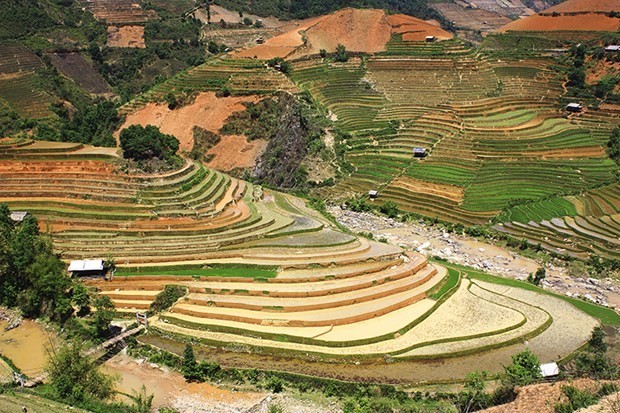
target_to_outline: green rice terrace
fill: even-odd
[[[405,360],[428,360],[497,351],[526,342],[545,362],[568,356],[587,341],[594,325],[620,323],[619,317],[611,310],[544,292],[539,289],[462,269],[428,262],[423,255],[342,232],[298,198],[262,188],[188,161],[178,170],[158,175],[137,175],[119,171],[119,161],[115,152],[82,145],[31,141],[4,141],[0,153],[0,200],[14,210],[27,210],[38,216],[41,227],[50,232],[55,250],[66,260],[113,256],[119,269],[112,281],[90,280],[88,284],[111,299],[120,313],[132,317],[135,312],[148,310],[158,294],[169,285],[181,285],[186,293],[151,321],[149,332],[170,337],[189,337],[201,343],[231,349],[254,349],[263,353],[328,359],[357,358]]]
[[[347,133],[345,158],[354,168],[354,172],[340,179],[335,186],[318,189],[318,196],[334,201],[364,196],[372,189],[380,192],[376,203],[395,202],[400,210],[467,225],[482,225],[497,221],[496,229],[558,253],[583,258],[592,253],[611,258],[620,258],[620,233],[617,226],[619,201],[617,189],[618,167],[604,152],[612,129],[620,124],[620,113],[615,109],[587,109],[584,113],[567,115],[559,101],[564,92],[563,79],[549,67],[554,63],[551,58],[535,57],[520,60],[492,58],[468,48],[458,39],[432,43],[400,41],[396,38],[388,44],[388,51],[363,58],[352,58],[346,63],[331,63],[318,59],[293,62],[293,79],[301,89],[309,91],[335,121],[336,125]],[[413,149],[417,147],[427,148],[428,156],[414,159]]]

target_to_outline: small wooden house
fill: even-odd
[[[378,197],[378,191],[376,190],[370,190],[368,193],[369,198],[372,199],[377,199]]]
[[[25,211],[12,211],[10,215],[10,219],[15,223],[19,223],[23,222],[25,218],[29,215],[29,212]]]
[[[85,276],[105,276],[105,269],[103,260],[99,259],[95,259],[93,260],[73,260],[70,264],[68,270],[72,276],[80,277]]]
[[[425,157],[427,154],[426,148],[418,147],[414,147],[413,149],[413,153],[414,157]]]
[[[569,103],[565,108],[566,111],[571,112],[581,112],[581,111],[583,108],[581,104],[572,102],[574,103]]]
[[[542,377],[546,379],[549,378],[557,377],[560,373],[559,366],[554,362],[550,363],[548,363],[540,365],[540,370]]]

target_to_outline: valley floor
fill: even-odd
[[[468,236],[447,233],[440,228],[415,222],[402,223],[396,220],[367,213],[358,213],[332,206],[329,211],[343,225],[355,233],[368,232],[374,234],[375,239],[383,238],[390,243],[404,247],[414,249],[430,257],[436,256],[446,259],[450,262],[480,269],[493,274],[525,281],[529,274],[535,272],[540,265],[533,259],[522,256],[506,248],[477,240]],[[587,295],[596,303],[620,310],[620,281],[612,279],[570,278],[566,267],[550,265],[547,268],[547,276],[541,285],[545,288],[572,297]]]

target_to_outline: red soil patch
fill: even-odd
[[[220,142],[208,151],[208,154],[213,154],[216,156],[206,165],[210,168],[225,171],[230,171],[237,168],[248,168],[254,166],[258,157],[264,152],[268,142],[261,139],[259,140],[247,141],[244,136],[223,136]]]
[[[108,26],[108,32],[107,43],[110,47],[133,48],[145,48],[146,46],[144,38],[144,26],[123,26],[119,27],[115,26]]]
[[[514,31],[606,31],[613,32],[617,31],[620,26],[620,19],[616,18],[611,18],[604,15],[592,13],[585,13],[587,14],[552,16],[533,15],[510,23],[500,29],[499,32]]]
[[[563,13],[586,12],[603,12],[620,11],[620,0],[568,0],[548,9],[544,10],[544,14],[555,12]]]
[[[255,102],[259,99],[255,96],[248,96],[217,98],[214,92],[207,92],[198,94],[193,103],[171,111],[166,104],[150,103],[127,116],[125,122],[115,135],[118,143],[120,130],[132,125],[153,125],[159,127],[163,133],[170,134],[180,139],[180,151],[191,151],[193,144],[193,127],[197,126],[215,133],[223,126],[225,120],[234,112],[246,110],[242,102]]]
[[[597,83],[605,76],[617,76],[620,72],[620,62],[616,62],[604,60],[589,60],[589,66],[586,72],[586,82],[592,85]],[[620,89],[620,84],[617,84],[614,91],[617,94]]]
[[[402,38],[405,41],[422,41],[428,36],[433,36],[440,40],[445,40],[450,39],[454,36],[452,34],[442,29],[433,21],[426,21],[409,16],[400,14],[396,15],[391,15],[386,17],[387,22],[392,26],[392,33],[399,33],[403,35]]]
[[[435,21],[426,21],[403,15],[393,15],[387,16],[383,10],[363,9],[354,9],[348,8],[336,12],[332,14],[302,21],[281,27],[281,30],[289,31],[268,40],[263,44],[233,54],[237,57],[267,59],[275,57],[292,57],[297,58],[312,54],[318,54],[320,50],[324,49],[329,52],[334,52],[338,44],[343,44],[349,51],[371,53],[384,51],[393,33],[401,33],[405,41],[416,41],[423,40],[427,36],[434,36],[439,39],[449,39],[453,37],[451,33],[442,30]]]
[[[308,29],[305,34],[308,40],[307,48],[303,54],[316,54],[322,49],[333,52],[338,44],[342,44],[350,51],[374,53],[385,50],[385,46],[391,36],[391,27],[385,17],[385,12],[381,10],[367,10],[343,9],[329,16]]]
[[[311,27],[327,17],[326,15],[321,17],[312,18],[292,23],[283,27],[284,33],[268,40],[264,44],[253,47],[249,49],[240,51],[233,53],[235,57],[255,58],[264,59],[270,59],[274,57],[286,57],[304,44],[303,40],[302,33]]]

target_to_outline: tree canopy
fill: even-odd
[[[137,125],[133,125],[121,131],[120,136],[120,143],[125,158],[140,161],[156,158],[163,160],[167,160],[174,157],[179,147],[179,141],[172,135],[163,134],[157,127],[150,125],[144,127]]]

